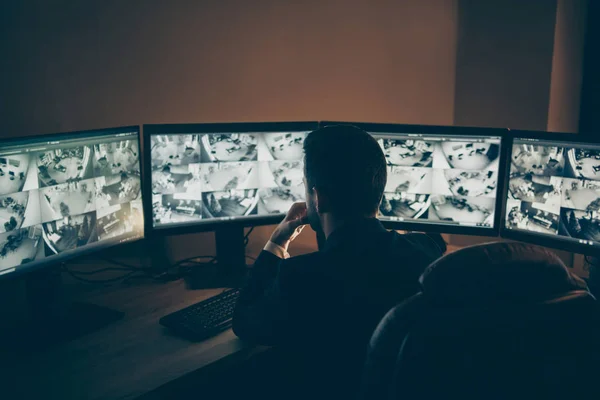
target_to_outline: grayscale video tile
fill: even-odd
[[[393,219],[426,219],[428,215],[428,210],[430,203],[430,194],[412,194],[404,192],[394,192],[392,193],[384,193],[382,199],[379,210],[379,216],[381,217]]]
[[[203,218],[203,202],[201,198],[195,198],[182,194],[171,194],[167,195],[154,195],[152,203],[154,226],[165,224],[178,223],[197,222]]]
[[[385,189],[385,193],[398,193],[402,192],[409,193],[431,193],[432,189],[432,179],[434,170],[430,168],[408,167],[388,166],[388,170],[387,181]]]
[[[139,146],[136,140],[125,140],[115,142],[96,144],[93,147],[94,150],[93,155],[94,177],[117,175],[123,173],[129,173],[140,172],[139,155]]]
[[[600,150],[581,148],[570,148],[565,150],[566,156],[566,161],[565,176],[568,177],[593,180],[600,180]]]
[[[495,197],[496,195],[498,180],[498,173],[497,169],[489,169],[481,171],[473,170],[449,169],[433,169],[433,193],[454,196],[477,197]]]
[[[487,142],[465,141],[444,141],[436,143],[433,168],[442,169],[454,169],[476,171],[480,171],[497,170],[500,151],[499,144]]]
[[[431,205],[429,209],[428,219],[436,221],[445,221],[483,226],[493,226],[495,202],[494,198],[478,197],[446,196],[442,195],[431,195]]]
[[[256,206],[258,201],[258,189],[252,189],[250,190],[231,190],[227,191],[203,193],[202,198],[203,199],[204,211],[203,218],[209,218],[240,217],[244,216],[255,215],[257,212]]]
[[[592,205],[585,211],[563,208],[560,215],[560,233],[561,235],[577,239],[587,240],[591,240],[596,242],[600,242],[600,215],[598,211],[600,202]]]
[[[35,189],[39,187],[37,168],[35,164],[35,159],[29,154],[17,154],[15,155],[4,155],[0,156],[0,195],[2,195]]]
[[[552,208],[548,208],[545,204],[539,203],[533,203],[519,200],[507,199],[506,216],[506,227],[513,229],[518,229],[547,234],[557,234],[559,226],[560,218],[559,212]]]
[[[529,175],[538,175],[550,177],[553,176],[563,176],[565,168],[564,148],[555,146],[544,146],[528,144],[513,144],[511,160],[511,178],[519,174],[524,176]]]
[[[35,156],[37,163],[39,182],[39,187],[46,187],[64,183],[85,180],[93,177],[93,151],[91,146],[79,146],[77,147],[62,149],[55,149],[50,151],[38,153]]]
[[[233,190],[256,189],[259,185],[259,164],[256,162],[223,162],[221,163],[209,163],[200,165],[200,187],[203,192],[224,191]]]
[[[117,237],[123,235],[143,232],[143,214],[141,201],[137,200],[129,203],[118,204],[105,208],[96,210],[96,229],[98,237],[100,241]]]
[[[48,222],[58,220],[67,217],[82,214],[96,210],[96,200],[95,179],[89,179],[82,181],[75,181],[39,189],[39,198],[42,222]]]
[[[201,162],[201,134],[170,134],[168,135],[157,135],[151,136],[150,144],[151,148],[151,165],[153,170],[161,170],[165,167],[184,165]]]
[[[435,147],[435,142],[431,141],[406,139],[393,139],[381,138],[377,140],[384,153],[388,165],[411,167],[431,167],[433,163],[433,154]]]
[[[69,216],[59,220],[48,222],[43,224],[43,237],[48,249],[50,250],[51,254],[57,254],[69,250],[85,246],[98,240],[96,225],[96,212],[90,212],[85,214],[73,216]]]
[[[558,214],[561,206],[563,193],[563,178],[554,176],[534,175],[529,173],[525,174],[516,173],[509,176],[509,199],[515,199],[535,203],[545,204],[547,208]]]
[[[140,176],[134,173],[130,174],[122,173],[118,175],[97,177],[94,182],[96,207],[99,209],[104,208],[118,204],[128,203],[141,198],[141,183]]]
[[[0,196],[0,233],[8,232],[31,226],[41,224],[40,200],[38,190],[31,191],[14,193]]]
[[[202,145],[202,151],[201,162],[221,162],[244,161],[258,161],[258,150],[257,152],[258,139],[257,134],[249,133],[213,133],[211,134],[204,134],[201,139]]]
[[[257,211],[258,214],[281,214],[286,213],[294,203],[298,202],[305,201],[305,197],[304,190],[298,188],[294,189],[274,187],[276,188],[262,188],[258,190],[259,200]]]
[[[259,160],[274,160],[297,161],[302,160],[304,156],[303,149],[303,144],[308,132],[268,132],[260,135]]]
[[[0,272],[8,269],[17,268],[20,266],[45,257],[45,251],[42,236],[42,228],[39,224],[25,228],[18,229],[8,232],[0,233]]]

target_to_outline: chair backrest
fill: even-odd
[[[467,398],[487,399],[538,398],[554,398],[568,394],[590,395],[594,392],[592,376],[600,377],[599,326],[600,314],[596,300],[586,289],[584,282],[573,276],[557,257],[543,248],[517,243],[494,243],[467,248],[442,258],[430,266],[421,278],[422,292],[408,302],[393,309],[380,324],[371,342],[371,347],[377,347],[378,338],[387,337],[388,346],[392,337],[396,343],[390,347],[396,352],[387,388],[379,392],[392,399]],[[367,356],[367,369],[375,366]],[[397,330],[391,336],[386,327]]]

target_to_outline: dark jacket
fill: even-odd
[[[257,343],[271,345],[283,345],[307,361],[314,372],[318,370],[329,375],[328,381],[333,381],[334,376],[346,380],[356,381],[360,374],[368,341],[377,324],[390,308],[419,291],[418,278],[428,265],[443,254],[446,246],[440,236],[413,233],[401,235],[395,232],[387,231],[377,219],[364,219],[345,225],[330,235],[322,251],[283,260],[263,250],[255,262],[250,279],[240,295],[233,319],[233,330],[240,338]]]

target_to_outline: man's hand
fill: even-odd
[[[305,202],[298,202],[293,204],[282,222],[280,223],[271,236],[270,241],[282,247],[287,250],[289,243],[295,239],[300,233],[308,222],[307,215],[307,208]]]

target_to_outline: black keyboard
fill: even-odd
[[[161,318],[159,322],[160,324],[189,339],[197,341],[203,340],[215,335],[231,327],[234,308],[238,297],[240,293],[240,289],[228,289],[219,294],[208,299],[190,306]]]

